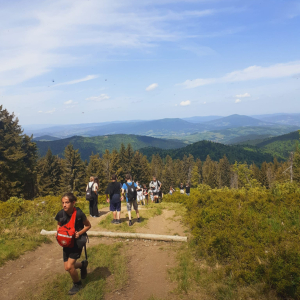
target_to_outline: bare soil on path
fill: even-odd
[[[91,238],[87,248],[94,246],[101,243],[106,244],[111,244],[121,240],[125,245],[122,255],[127,256],[128,266],[128,284],[121,290],[117,290],[110,286],[111,293],[106,294],[105,299],[110,300],[115,298],[136,300],[143,299],[149,299],[152,295],[156,299],[179,299],[176,295],[171,293],[176,287],[176,283],[172,283],[169,278],[168,269],[176,265],[176,250],[180,247],[180,243],[127,239],[114,239],[102,237],[100,238]],[[27,252],[18,259],[13,261],[10,261],[0,268],[0,273],[1,299],[6,300],[22,299],[22,295],[26,294],[27,291],[34,289],[43,282],[50,280],[56,275],[64,272],[62,256],[62,249],[57,244],[53,237],[53,243],[48,244],[44,244],[34,251]],[[175,211],[163,210],[163,214],[151,218],[145,226],[136,229],[136,232],[156,234],[179,235],[186,235],[186,231],[180,221],[180,217],[174,217]],[[105,230],[98,225],[100,221],[108,216],[109,210],[107,207],[100,210],[100,218],[95,218],[89,217],[93,230]],[[125,218],[125,212],[122,212],[121,218]],[[109,277],[107,280],[109,286]]]

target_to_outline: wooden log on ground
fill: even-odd
[[[142,233],[131,233],[111,232],[92,231],[88,231],[88,235],[91,236],[100,236],[116,238],[127,238],[142,239],[151,240],[166,241],[183,242],[187,242],[187,237],[173,235],[175,236],[167,235],[146,234]],[[49,231],[43,230],[39,233],[42,235],[55,235],[56,231]]]

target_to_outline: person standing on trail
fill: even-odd
[[[145,184],[143,184],[143,196],[144,202],[147,201],[147,206],[148,204],[148,190]]]
[[[86,191],[90,188],[92,192],[92,197],[90,201],[89,199],[89,208],[90,216],[93,217],[97,217],[99,216],[98,207],[98,184],[99,183],[95,182],[95,178],[92,175],[90,178],[90,182],[87,184]]]
[[[186,194],[186,195],[190,196],[190,187],[189,183],[186,183],[186,188],[185,186]]]
[[[117,177],[114,173],[111,177],[112,182],[108,184],[107,188],[105,192],[108,204],[110,201],[110,210],[113,214],[113,219],[112,223],[115,224],[119,224],[121,223],[120,219],[121,207],[121,201],[123,200],[123,196],[121,199],[120,192],[122,188],[122,184],[118,182],[117,181]]]
[[[125,178],[127,182],[123,184],[122,189],[122,197],[126,191],[126,196],[127,208],[129,220],[129,226],[132,226],[131,216],[131,212],[132,206],[133,206],[137,216],[137,222],[139,223],[141,222],[138,208],[137,199],[137,188],[140,188],[137,184],[131,181],[132,178],[130,174],[127,174]]]
[[[85,279],[87,275],[87,271],[88,261],[84,260],[81,262],[77,262],[81,255],[83,247],[85,246],[87,238],[86,232],[92,227],[86,216],[80,209],[76,207],[75,232],[75,239],[74,246],[71,248],[63,247],[63,255],[64,267],[67,272],[69,272],[73,282],[73,287],[69,290],[68,294],[73,295],[77,293],[82,287],[82,283],[78,275],[77,269],[81,269],[81,279]],[[77,198],[71,193],[65,193],[62,198],[62,203],[63,209],[58,212],[55,219],[58,223],[57,226],[57,230],[62,226],[70,222],[73,212]]]
[[[161,188],[162,185],[160,181],[157,180],[155,176],[153,176],[153,180],[150,182],[149,186],[152,191],[153,195],[153,200],[155,203],[159,203],[159,196]]]
[[[143,206],[144,204],[145,206],[145,202],[143,196],[143,191],[142,187],[141,187],[137,189],[137,201],[139,205],[141,201]],[[140,184],[136,181],[137,186],[140,186]]]
[[[184,187],[183,183],[180,183],[179,190],[180,188],[180,194],[184,194]]]

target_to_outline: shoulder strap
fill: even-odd
[[[75,228],[75,224],[77,211],[75,207],[74,206],[72,216],[70,220],[70,223],[73,224],[74,229]]]
[[[128,189],[130,187],[128,183],[127,182],[125,183],[127,187]]]

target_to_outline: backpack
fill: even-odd
[[[158,180],[156,181],[157,185],[157,190],[161,185],[161,184]],[[155,189],[154,185],[155,187],[155,185],[153,181],[151,181],[150,185],[152,185],[152,188],[150,189]]]
[[[132,185],[130,185],[127,183],[126,182],[127,190],[127,195],[128,201],[132,201],[136,200],[137,196],[137,192],[136,188],[134,184],[134,182],[132,182]]]
[[[88,188],[86,192],[86,200],[90,201],[93,200],[93,196],[92,192],[93,194],[92,188],[93,190],[94,181],[91,186],[90,188],[88,185]]]
[[[70,221],[66,224],[62,226],[58,229],[56,239],[60,246],[65,247],[71,248],[74,247],[75,235],[75,227],[76,215],[77,211],[75,207],[74,206],[73,211]]]

